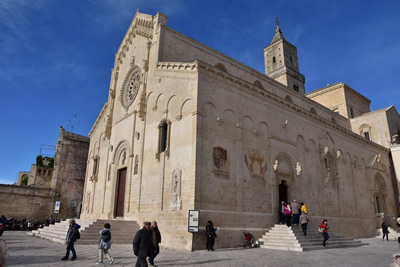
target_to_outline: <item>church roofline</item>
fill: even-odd
[[[346,84],[342,82],[336,82],[338,83],[331,84],[319,89],[317,89],[306,94],[307,97],[311,98],[316,96],[321,95],[330,91],[336,90],[342,88],[351,92],[355,94],[366,101],[370,104],[371,102],[371,100],[366,97]]]

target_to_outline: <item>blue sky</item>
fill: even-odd
[[[60,126],[75,133],[87,136],[107,98],[114,58],[120,43],[138,8],[140,12],[154,15],[158,12],[168,15],[168,26],[221,52],[259,71],[264,72],[263,50],[271,41],[276,27],[275,18],[279,16],[280,26],[286,39],[298,48],[300,72],[306,77],[306,93],[336,82],[344,82],[371,100],[371,111],[395,105],[399,112],[400,42],[400,1],[362,1],[348,0],[344,1],[294,0],[258,1],[254,0],[240,1],[208,1],[104,0],[0,0],[0,90],[1,94],[0,115],[0,183],[10,184],[15,182],[19,171],[28,171],[39,153],[42,144],[56,145]]]

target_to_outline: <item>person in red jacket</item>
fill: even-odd
[[[323,246],[326,246],[326,241],[329,239],[328,230],[329,229],[328,224],[326,219],[324,219],[322,223],[321,223],[319,227],[321,230],[322,235],[324,239],[323,242]]]

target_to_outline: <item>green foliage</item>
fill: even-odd
[[[54,158],[52,157],[46,157],[48,156],[43,157],[40,155],[39,154],[36,158],[36,165],[40,167],[49,168],[53,168],[54,166]]]

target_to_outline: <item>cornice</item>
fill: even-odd
[[[106,102],[103,106],[103,107],[93,126],[90,131],[88,135],[89,135],[89,137],[91,136],[93,132],[97,127],[104,115],[108,107],[108,102]]]
[[[217,77],[217,78],[231,83],[231,84],[239,86],[241,89],[245,88],[248,92],[257,97],[261,97],[266,100],[277,105],[283,106],[286,108],[296,112],[297,114],[312,120],[318,124],[322,124],[329,128],[356,140],[362,143],[376,148],[388,153],[391,150],[378,144],[368,140],[361,136],[351,131],[311,112],[293,103],[288,102],[283,98],[276,95],[270,92],[260,88],[236,76],[234,76],[226,72],[220,70],[204,62],[197,60],[198,66],[199,71],[203,71],[208,74]]]

